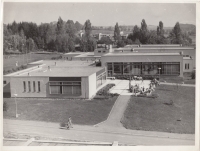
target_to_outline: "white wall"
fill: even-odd
[[[96,93],[97,88],[96,87],[96,73],[93,74],[88,77],[89,85],[89,98],[93,97]]]

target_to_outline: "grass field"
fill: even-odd
[[[195,134],[195,87],[183,87],[179,86],[177,90],[177,86],[162,85],[157,87],[155,92],[160,96],[158,98],[132,97],[125,112],[124,117],[122,121],[123,125],[128,129],[152,131],[170,132],[175,133],[186,133]],[[171,100],[174,102],[173,105],[167,105]]]
[[[60,122],[63,120],[67,120],[71,115],[74,124],[90,125],[94,125],[105,120],[110,112],[111,109],[117,98],[117,96],[115,96],[109,99],[94,99],[90,101],[86,100],[64,100],[48,99],[32,98],[26,99],[28,98],[17,98],[18,110],[18,114],[20,114],[19,118],[17,119],[22,120],[34,120],[38,121],[55,122]],[[4,102],[5,101],[8,103],[9,109],[8,111],[4,113],[3,117],[7,119],[14,119],[15,117],[15,105],[14,98],[4,98]]]
[[[34,54],[34,53],[32,54],[28,53],[30,54],[25,55],[27,54],[19,55],[8,55],[11,57],[7,58],[6,57],[4,54],[3,67],[3,69],[6,70],[11,70],[12,68],[16,68],[16,61],[18,61],[18,65],[20,66],[27,63],[27,62],[29,63],[34,61],[43,60],[47,60],[52,58],[53,57],[59,56],[61,54]]]

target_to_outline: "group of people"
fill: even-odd
[[[156,86],[160,85],[160,82],[156,79],[155,79],[151,80],[151,81],[148,88],[143,87],[145,86],[141,87],[140,88],[139,84],[135,84],[135,86],[131,86],[131,81],[129,84],[130,92],[134,92],[132,93],[136,96],[139,95],[143,95],[147,96],[151,94],[154,90]],[[143,83],[143,80],[142,81]]]

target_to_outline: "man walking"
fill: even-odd
[[[73,128],[72,124],[71,115],[68,120],[68,126],[72,128]]]

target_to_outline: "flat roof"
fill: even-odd
[[[82,77],[89,76],[103,69],[102,67],[83,67],[85,68],[81,67],[62,67],[58,68],[54,67],[51,67],[49,71],[48,67],[42,67],[44,68],[31,72],[29,72],[29,76],[37,76],[41,77],[39,76],[46,77]],[[20,76],[28,76],[28,75],[27,71],[26,73],[19,75]]]
[[[108,53],[103,56],[145,56],[149,55],[154,56],[164,56],[162,55],[166,56],[169,56],[180,55],[180,53],[145,53],[131,52],[123,52],[119,53]]]
[[[133,50],[131,49],[136,50],[192,50],[196,48],[193,47],[154,47],[156,48],[148,47],[141,47],[129,48],[125,47],[127,48],[124,47],[122,48],[115,48],[114,51],[129,50]]]
[[[95,57],[94,52],[89,52],[82,54],[81,54],[73,57],[76,58],[100,58],[102,56],[96,56]]]
[[[75,54],[79,55],[77,54],[83,54],[87,52],[79,52],[75,51],[77,52],[71,52],[63,54],[64,55]]]
[[[98,72],[98,71],[103,69],[103,67],[99,67],[93,66],[93,62],[91,61],[61,61],[45,60],[42,65],[35,65],[40,67],[36,68],[35,67],[31,70],[24,70],[24,73],[23,70],[19,73],[13,74],[11,76],[21,77],[26,76],[30,76],[47,77],[83,77],[92,75],[94,73]],[[55,64],[56,61],[56,66]],[[50,66],[50,70],[49,68]],[[29,75],[28,74],[29,72]]]

